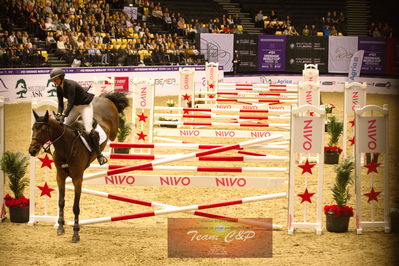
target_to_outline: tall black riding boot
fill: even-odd
[[[99,143],[99,134],[94,129],[90,132],[89,137],[91,142],[90,144],[92,149],[97,155],[97,159],[100,165],[102,165],[108,162],[107,158],[103,156],[100,150]]]

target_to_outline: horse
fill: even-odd
[[[46,150],[44,146],[46,142],[50,141],[54,147],[54,153],[53,158],[56,168],[56,176],[59,193],[58,205],[59,211],[57,235],[63,235],[65,232],[64,228],[65,182],[66,178],[70,176],[74,186],[74,202],[73,206],[74,220],[72,243],[76,243],[80,240],[79,231],[80,231],[79,220],[80,209],[79,205],[84,171],[96,157],[95,152],[89,152],[81,140],[77,132],[76,128],[65,125],[50,117],[47,110],[44,116],[40,116],[33,110],[35,121],[32,127],[32,139],[29,148],[29,152],[32,156],[36,156],[40,151],[42,147]],[[106,93],[92,99],[94,120],[102,127],[110,141],[115,139],[117,135],[119,126],[119,115],[128,105],[128,99],[122,92],[114,92],[112,93]],[[106,141],[100,145],[101,152],[105,147]]]

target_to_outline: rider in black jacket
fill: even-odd
[[[93,110],[92,101],[95,96],[83,89],[76,81],[65,79],[65,72],[59,68],[55,68],[51,71],[50,76],[57,88],[58,107],[57,116],[57,120],[62,123],[69,125],[76,121],[81,116],[85,130],[89,137],[90,141],[90,145],[93,151],[96,152],[98,161],[100,165],[104,164],[108,161],[101,153],[99,146],[99,134],[92,128],[93,116]],[[64,112],[64,105],[63,98],[67,98],[68,102],[67,107]]]

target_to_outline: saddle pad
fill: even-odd
[[[105,142],[107,141],[107,136],[105,132],[99,124],[98,123],[95,129],[99,134],[99,144],[101,145]],[[86,148],[91,152],[92,150],[90,146],[87,142],[85,138],[80,133],[80,137]]]

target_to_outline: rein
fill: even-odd
[[[51,145],[52,145],[61,139],[65,133],[65,125],[63,125],[63,130],[60,136],[59,136],[53,141],[50,140],[50,143],[49,142],[46,146],[46,142],[38,138],[34,137],[32,137],[32,140],[35,140],[39,142],[42,146],[43,150],[46,153],[50,153],[48,154],[53,155],[50,149]],[[35,124],[47,124],[47,122],[35,122]],[[49,129],[47,131],[49,138],[50,139]]]

